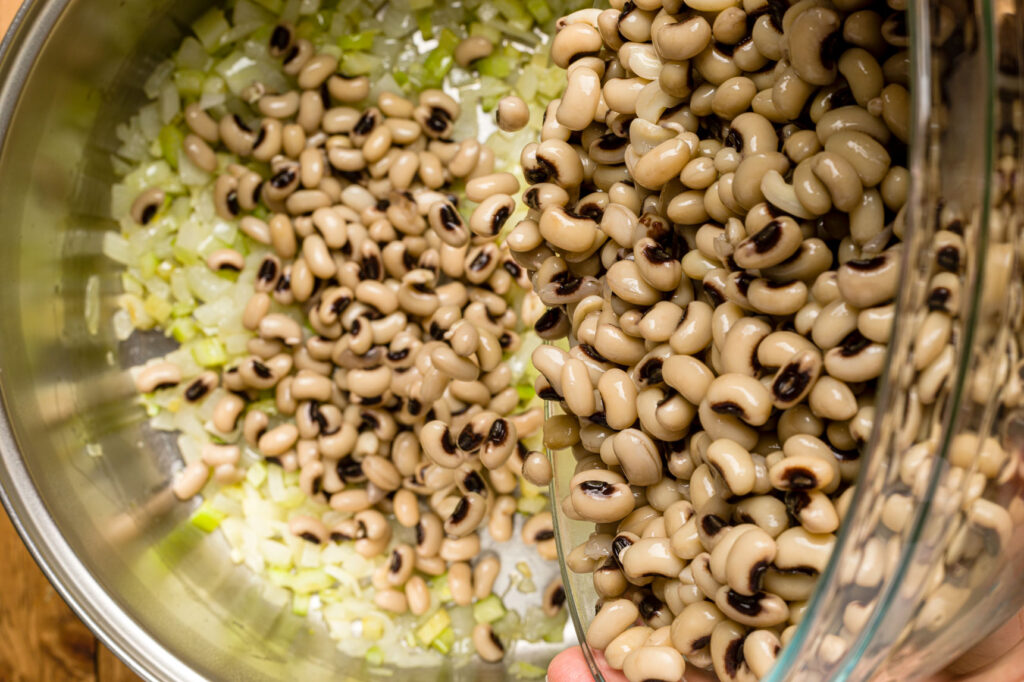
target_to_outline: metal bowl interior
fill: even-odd
[[[176,503],[166,487],[179,456],[172,438],[148,430],[126,368],[168,348],[158,334],[118,344],[106,323],[91,335],[84,314],[87,278],[98,276],[102,319],[109,319],[120,286],[118,270],[101,254],[102,234],[115,224],[109,219],[110,154],[119,146],[114,127],[143,102],[141,86],[150,70],[172,52],[192,20],[210,4],[205,0],[37,0],[25,5],[4,42],[0,65],[0,219],[5,240],[0,259],[0,495],[17,528],[60,593],[101,638],[147,680],[373,679],[362,663],[341,655],[322,627],[292,614],[287,596],[229,560],[227,544],[215,533],[207,536],[183,523],[192,507]],[[476,663],[413,673],[416,680],[505,680],[505,667]],[[519,646],[514,658],[543,666],[562,644]]]

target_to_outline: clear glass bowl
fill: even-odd
[[[903,272],[886,372],[877,395],[872,436],[861,452],[858,483],[829,563],[790,640],[766,680],[905,680],[936,672],[1002,624],[1024,604],[1024,464],[1024,364],[1020,355],[1024,331],[1021,211],[1024,175],[1019,172],[1022,120],[1020,4],[1002,0],[911,0],[909,8],[912,107],[910,157],[907,161],[912,180],[905,221]],[[950,346],[938,360],[918,369],[915,365],[915,340],[930,311],[932,277],[946,268],[959,275],[960,303],[953,320]],[[590,575],[570,572],[562,561],[568,601],[581,642],[599,603]],[[556,526],[563,558],[593,532],[594,524],[570,520],[556,505]],[[554,500],[565,499],[576,462],[570,451],[554,452]],[[959,262],[950,261],[949,243],[962,238]],[[585,655],[596,680],[603,679],[585,643]]]

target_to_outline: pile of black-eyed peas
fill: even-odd
[[[452,140],[453,125],[461,113],[459,103],[442,90],[424,90],[415,101],[386,91],[369,103],[370,81],[340,76],[336,57],[318,53],[286,23],[274,28],[269,45],[296,89],[271,93],[258,83],[248,89],[250,110],[215,118],[196,104],[186,106],[182,155],[212,176],[214,208],[268,253],[257,266],[253,293],[242,313],[242,324],[253,333],[243,360],[185,382],[180,367],[168,361],[148,364],[135,377],[140,393],[177,386],[188,403],[200,402],[219,387],[225,388],[212,411],[211,430],[222,442],[203,445],[201,458],[188,464],[172,484],[177,497],[188,500],[212,479],[226,485],[243,478],[243,447],[298,476],[304,495],[344,517],[329,527],[316,515],[291,516],[288,531],[312,543],[352,542],[363,557],[389,556],[372,578],[376,605],[389,612],[423,615],[435,608],[425,578],[444,575],[455,604],[465,607],[490,595],[501,566],[496,554],[481,554],[481,531],[500,543],[513,538],[520,475],[541,487],[551,480],[548,459],[520,442],[541,429],[541,408],[523,408],[506,356],[519,349],[519,312],[510,304],[530,281],[497,237],[514,210],[519,181],[512,173],[495,172],[494,152],[474,139]],[[557,556],[550,512],[540,511],[524,521],[520,538],[550,561]],[[471,638],[480,655],[490,662],[502,658],[505,648],[487,623],[478,623]],[[130,213],[143,226],[164,207],[165,193],[155,188],[140,192]],[[508,97],[499,107],[505,129],[521,129],[529,115],[522,100]],[[206,258],[213,272],[245,268],[245,254],[224,248]],[[564,593],[557,579],[545,589],[543,611],[553,617],[563,607]],[[415,543],[397,542],[391,520],[415,532]],[[482,56],[478,37],[460,48],[460,57]]]
[[[586,640],[632,681],[681,679],[686,663],[712,669],[725,681],[765,676],[794,630],[828,560],[859,469],[859,450],[872,430],[876,381],[883,372],[898,284],[903,215],[908,192],[908,44],[903,3],[872,0],[638,0],[612,0],[610,9],[581,10],[562,19],[551,46],[552,61],[568,71],[565,93],[548,107],[540,139],[521,154],[529,215],[510,232],[507,243],[547,309],[535,325],[539,335],[553,342],[534,351],[538,394],[562,408],[545,422],[545,443],[576,456],[576,470],[561,508],[570,518],[596,523],[595,533],[567,556],[570,571],[591,572],[600,603]],[[929,366],[948,345],[952,313],[938,306],[914,353],[920,370]]]

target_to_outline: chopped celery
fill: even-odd
[[[521,404],[527,404],[535,398],[536,392],[533,386],[526,383],[516,385],[516,388]]]
[[[340,48],[347,51],[369,51],[373,46],[374,39],[377,32],[376,30],[368,30],[362,32],[339,36],[337,43]]]
[[[223,365],[227,360],[227,356],[226,351],[221,341],[215,338],[206,338],[196,342],[191,348],[191,352],[194,360],[203,367],[211,367]]]
[[[535,679],[543,677],[546,673],[545,669],[523,661],[520,661],[513,664],[510,669],[514,677],[522,679]]]
[[[434,0],[409,0],[409,9],[413,11],[427,10],[431,9],[434,5]]]
[[[501,44],[502,38],[500,31],[483,23],[475,22],[470,25],[469,34],[472,38],[477,36],[486,38],[490,42],[495,45]]]
[[[527,10],[531,13],[538,23],[543,23],[549,21],[553,16],[549,6],[547,0],[526,0],[526,4]]]
[[[380,639],[383,635],[383,624],[379,618],[371,618],[367,617],[362,619],[362,636],[366,639],[375,641]]]
[[[168,124],[163,127],[159,134],[159,140],[161,151],[163,157],[173,169],[177,170],[178,166],[178,155],[182,147],[184,136],[180,129],[176,125]]]
[[[430,11],[420,11],[416,13],[417,27],[424,39],[429,40],[433,38],[433,25]]]
[[[197,96],[201,94],[203,90],[203,84],[206,74],[202,71],[191,69],[182,69],[175,72],[172,76],[176,87],[181,95],[186,96]]]
[[[202,504],[189,518],[189,522],[194,526],[207,533],[211,532],[217,528],[227,515],[223,512],[215,508],[207,501]]]
[[[491,4],[493,4],[503,16],[511,22],[521,22],[526,21],[532,24],[529,15],[520,0],[491,0]]]
[[[284,4],[283,0],[252,0],[257,4],[262,6],[274,14],[278,15],[283,11]]]
[[[161,324],[165,322],[170,318],[172,311],[172,306],[166,299],[158,297],[154,294],[150,294],[145,300],[144,309],[148,315]]]
[[[375,55],[364,52],[348,52],[343,57],[341,64],[340,71],[349,77],[363,75],[369,75],[382,64],[382,59]]]
[[[497,595],[492,594],[487,597],[477,602],[473,606],[473,614],[474,620],[478,623],[491,623],[505,616],[506,610],[501,600]]]
[[[144,278],[148,278],[155,275],[160,264],[158,257],[150,250],[142,255],[138,264],[139,269]]]
[[[370,666],[379,666],[383,664],[384,658],[384,651],[378,646],[374,645],[368,649],[365,655],[365,659]]]
[[[535,497],[542,496],[548,488],[546,487],[539,487],[525,480],[520,480],[520,490],[523,497]]]
[[[448,654],[455,642],[454,632],[451,627],[446,627],[431,643],[431,647],[443,654]]]
[[[196,36],[208,52],[212,51],[218,47],[221,39],[228,31],[230,27],[222,12],[216,9],[211,9],[192,24],[192,28]]]
[[[541,496],[537,497],[521,497],[517,502],[517,511],[527,516],[534,515],[542,511],[548,507],[548,501],[546,497]]]
[[[321,569],[301,569],[293,576],[292,585],[293,590],[298,593],[309,594],[330,587],[334,580]]]
[[[564,630],[567,617],[567,610],[563,608],[555,616],[550,618],[548,623],[545,627],[543,638],[546,642],[557,643],[564,641]]]
[[[257,462],[249,466],[246,472],[246,481],[255,488],[259,488],[267,478],[267,465],[261,462]]]
[[[421,644],[428,647],[444,630],[450,626],[451,619],[449,614],[443,607],[436,612],[422,625],[416,631],[416,635]]]
[[[303,616],[307,616],[310,603],[310,595],[296,593],[293,595],[292,608],[292,612],[296,615]]]
[[[423,63],[423,86],[435,88],[440,87],[444,79],[454,64],[454,51],[459,42],[458,37],[450,30],[446,28],[440,33],[438,46],[428,54]]]
[[[510,75],[516,66],[516,61],[506,55],[497,53],[477,60],[473,64],[474,68],[482,75],[492,76],[496,78],[503,79]]]

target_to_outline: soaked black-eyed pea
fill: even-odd
[[[603,604],[587,629],[586,640],[591,647],[604,650],[612,640],[623,632],[636,621],[639,616],[639,609],[630,599],[614,599]]]
[[[848,261],[839,267],[837,277],[840,293],[849,304],[858,308],[867,308],[884,303],[894,298],[899,284],[902,250],[898,248],[891,248],[874,257]]]
[[[779,490],[808,491],[823,489],[829,487],[835,479],[835,469],[829,462],[813,454],[795,454],[784,458],[769,468],[769,478],[773,487]]]
[[[829,375],[841,381],[852,383],[867,381],[879,377],[884,372],[887,346],[877,343],[872,343],[859,332],[855,330],[838,346],[828,351],[824,357],[824,366]],[[918,369],[922,369],[935,359],[930,356]],[[936,356],[941,350],[941,346],[934,349]],[[915,365],[918,359],[915,355]]]
[[[631,490],[622,477],[609,471],[592,470],[576,474],[571,481],[571,497],[573,507],[581,517],[599,523],[613,522],[623,519],[634,509],[635,501]]]
[[[135,377],[135,385],[137,390],[143,394],[166,388],[177,386],[183,380],[183,373],[179,366],[167,361],[163,361],[147,365],[138,372]]]
[[[788,258],[796,253],[803,241],[803,235],[798,224],[791,218],[784,216],[773,220],[760,230],[737,245],[733,253],[736,264],[743,268],[757,269],[771,267],[782,263]]]
[[[836,49],[834,42],[841,30],[841,20],[839,14],[833,10],[823,7],[811,7],[797,14],[786,32],[786,39],[788,46],[789,58],[793,68],[801,79],[810,84],[820,86],[830,85],[836,78],[836,56],[831,52]]]
[[[852,130],[865,133],[884,145],[889,141],[891,134],[889,129],[881,118],[873,115],[860,106],[851,105],[832,109],[824,113],[816,124],[816,132],[820,142],[824,145],[831,135],[842,130]]]
[[[781,365],[773,378],[770,387],[771,403],[780,410],[786,410],[803,401],[812,389],[821,373],[823,364],[821,354],[816,350],[807,349],[798,352],[791,357],[785,364]]]
[[[473,569],[472,584],[473,582],[474,597],[479,600],[485,598],[491,594],[496,579],[500,571],[501,562],[498,556],[493,554],[489,554],[477,561]]]
[[[646,643],[625,656],[622,669],[627,679],[631,682],[673,682],[682,678],[686,666],[682,655],[673,646],[658,646]]]
[[[472,572],[468,563],[459,561],[453,564],[449,567],[448,574],[448,584],[452,594],[452,598],[456,605],[463,606],[469,606],[473,600]]]
[[[722,438],[712,442],[705,455],[705,459],[708,465],[714,469],[725,483],[732,495],[737,496],[747,495],[753,490],[756,480],[756,468],[749,452],[739,444],[726,438]]]
[[[419,439],[424,452],[430,460],[443,467],[453,469],[463,462],[463,456],[459,454],[455,441],[448,426],[442,422],[436,420],[427,423],[421,428]]]
[[[726,372],[715,378],[707,388],[705,398],[714,412],[737,417],[753,426],[760,426],[766,423],[771,413],[772,405],[772,396],[762,382],[752,376],[744,374]]]
[[[190,130],[206,142],[213,144],[217,143],[219,139],[219,129],[216,120],[211,117],[198,103],[194,102],[186,106],[183,113],[184,119]]]
[[[507,194],[496,194],[487,198],[474,209],[469,222],[469,228],[474,234],[485,237],[493,237],[498,235],[515,208],[515,201]]]
[[[741,500],[736,506],[735,515],[738,520],[744,523],[753,523],[772,537],[776,537],[789,526],[788,509],[783,501],[771,495],[759,495]]]
[[[204,139],[194,134],[185,135],[182,145],[185,155],[195,166],[208,173],[214,172],[217,167],[217,160],[216,156],[211,148]]]
[[[670,631],[670,637],[674,648],[688,657],[692,657],[707,648],[710,643],[711,634],[717,624],[723,621],[725,617],[715,604],[709,601],[702,600],[687,605],[679,615],[674,619]]]
[[[491,663],[501,661],[505,653],[505,648],[501,641],[494,632],[490,624],[484,623],[477,623],[473,629],[471,637],[475,649],[480,658]]]
[[[594,122],[600,103],[602,90],[600,75],[592,69],[585,66],[579,66],[568,71],[567,84],[556,111],[557,123],[571,131],[581,131]],[[498,117],[501,118],[502,113],[499,107]]]
[[[471,492],[460,498],[450,516],[445,520],[444,529],[448,535],[456,537],[463,537],[476,530],[484,519],[487,503],[484,497],[479,494]]]

